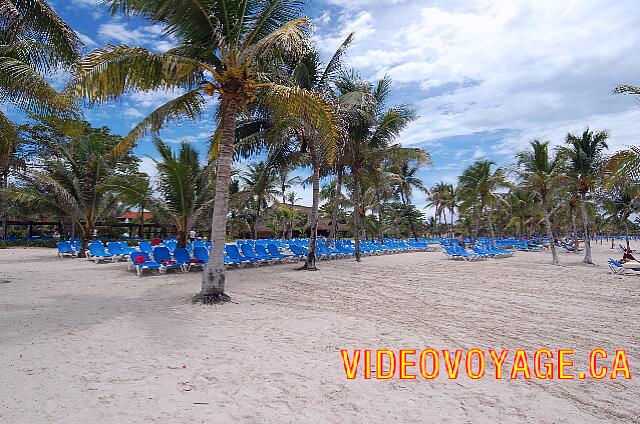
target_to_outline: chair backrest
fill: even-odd
[[[170,251],[174,251],[178,244],[179,243],[175,240],[167,240],[165,241],[164,242],[164,246],[168,248]]]
[[[107,247],[109,251],[109,253],[114,254],[120,254],[124,253],[122,250],[122,246],[117,242],[108,242],[107,245]]]
[[[246,259],[241,255],[239,250],[237,246],[232,244],[231,245],[227,245],[225,246],[225,250],[228,256],[233,259]]]
[[[274,244],[267,244],[266,248],[267,248],[268,253],[272,255],[273,256],[279,256],[280,254],[278,247]]]
[[[147,241],[142,241],[139,243],[139,247],[141,251],[147,253],[151,253],[153,250],[151,243]]]
[[[255,249],[256,253],[261,256],[264,256],[268,257],[272,256],[267,250],[264,244],[256,244]]]
[[[93,242],[88,245],[89,251],[92,256],[102,256],[106,254],[104,247],[101,242]]]
[[[289,246],[290,246],[290,250],[296,255],[306,255],[308,252],[302,247],[294,243],[290,243]]]
[[[186,263],[190,261],[191,257],[189,251],[185,248],[176,248],[173,252],[175,259],[180,262]]]
[[[610,262],[614,265],[618,266],[619,267],[625,267],[622,264],[615,260],[611,258],[609,258],[609,262]]]
[[[209,253],[205,246],[195,246],[193,252],[194,258],[207,262],[208,261]]]
[[[252,246],[247,243],[244,243],[240,248],[243,255],[247,257],[255,257],[257,256]]]
[[[153,251],[154,260],[157,262],[166,261],[168,261],[172,260],[171,254],[170,250],[166,247],[162,246],[156,246]]]
[[[74,251],[73,247],[69,241],[64,241],[60,242],[57,242],[58,251],[61,253],[73,253]]]

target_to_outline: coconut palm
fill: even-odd
[[[549,142],[544,142],[535,140],[530,143],[531,149],[526,151],[521,152],[517,155],[518,163],[520,169],[519,173],[523,181],[524,187],[536,194],[541,200],[546,231],[551,247],[553,265],[559,265],[559,261],[557,251],[555,244],[555,238],[550,218],[551,208],[549,201],[552,192],[560,183],[566,179],[562,172],[563,162],[562,157],[558,155],[551,155],[549,151]]]
[[[67,117],[76,114],[69,98],[60,94],[47,82],[46,77],[61,69],[68,69],[77,59],[82,46],[75,31],[61,19],[44,0],[23,1],[17,0],[2,0],[0,4],[0,86],[1,102],[4,107],[0,112],[0,189],[7,187],[10,170],[21,162],[14,157],[19,139],[17,129],[5,113],[7,107],[14,107],[24,112],[45,115],[53,114]],[[7,212],[5,199],[0,194],[0,218],[3,222],[3,237],[5,236]]]
[[[582,219],[585,243],[585,256],[583,262],[591,264],[592,262],[590,224],[587,203],[587,198],[593,189],[603,164],[603,160],[604,152],[608,147],[607,143],[608,135],[606,131],[595,133],[588,128],[579,136],[568,134],[566,138],[566,142],[568,146],[561,149],[562,154],[569,159],[569,175],[574,179],[577,190],[580,196],[580,207],[582,214]]]
[[[108,46],[96,50],[80,61],[76,78],[70,85],[71,90],[91,103],[109,101],[130,91],[159,89],[184,91],[180,95],[158,108],[131,130],[114,154],[127,150],[143,135],[157,132],[168,123],[185,118],[195,120],[206,111],[206,96],[220,96],[216,115],[219,122],[213,150],[217,160],[216,197],[212,217],[212,252],[203,274],[202,289],[199,298],[206,303],[229,299],[224,290],[225,277],[224,250],[232,161],[238,112],[254,102],[257,95],[263,95],[271,108],[283,116],[302,116],[325,138],[335,137],[335,121],[329,105],[318,96],[297,87],[287,87],[273,83],[262,70],[268,69],[274,52],[299,53],[307,46],[309,20],[300,13],[304,3],[296,0],[255,0],[235,1],[227,0],[186,2],[182,0],[109,0],[112,12],[142,16],[164,27],[164,34],[173,38],[178,46],[161,55],[140,47]]]
[[[365,215],[361,197],[361,191],[362,177],[368,164],[379,162],[383,160],[387,151],[394,141],[406,127],[416,116],[414,111],[411,107],[404,105],[386,108],[386,102],[391,92],[392,81],[387,75],[375,84],[362,80],[354,71],[345,74],[336,81],[337,96],[350,101],[356,100],[357,106],[349,109],[350,118],[346,121],[346,139],[342,150],[345,160],[351,171],[353,190],[355,248],[356,252],[356,260],[360,262],[360,232],[363,225]]]
[[[464,208],[469,208],[471,205],[476,213],[474,228],[474,238],[478,234],[479,220],[482,219],[488,226],[490,231],[491,237],[495,238],[495,232],[488,209],[490,207],[503,200],[499,195],[499,190],[509,187],[503,168],[492,169],[494,162],[487,160],[481,160],[475,162],[467,168],[459,178],[458,187],[459,192]]]
[[[19,0],[3,0],[0,4],[0,93],[2,93],[2,102],[26,112],[44,115],[70,115],[73,111],[72,103],[69,98],[58,93],[47,81],[45,77],[61,69],[70,68],[76,60],[81,51],[82,45],[75,31],[61,19],[44,0],[23,1]],[[16,128],[3,112],[0,112],[0,165],[0,170],[4,170],[8,157],[17,138]]]
[[[239,201],[253,209],[253,238],[257,240],[257,229],[259,220],[262,218],[262,214],[266,211],[269,203],[274,200],[278,193],[277,186],[278,182],[276,172],[263,161],[249,165],[248,169],[239,177],[243,184],[243,188],[239,193]]]
[[[640,186],[636,185],[626,185],[619,188],[608,191],[602,202],[604,209],[614,221],[621,225],[625,232],[626,248],[630,250],[629,229],[629,217],[640,208]]]
[[[81,231],[81,238],[83,246],[79,256],[83,257],[86,248],[97,222],[109,216],[119,202],[117,188],[122,187],[135,178],[135,175],[127,176],[120,172],[119,163],[124,158],[107,155],[113,145],[106,143],[97,133],[79,138],[68,144],[59,143],[56,147],[56,156],[44,162],[42,170],[28,172],[23,176],[24,184],[20,187],[7,189],[3,191],[9,200],[35,211],[68,217]]]
[[[200,221],[206,213],[209,213],[213,205],[214,191],[213,166],[201,166],[198,153],[192,146],[186,143],[181,144],[177,154],[173,152],[171,148],[159,138],[154,138],[154,144],[160,159],[152,159],[155,163],[158,175],[158,189],[161,199],[152,199],[150,205],[158,215],[166,216],[176,227],[179,246],[186,247],[187,235],[194,225]]]

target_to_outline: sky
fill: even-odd
[[[419,116],[397,140],[404,145],[420,146],[432,154],[433,166],[421,171],[420,176],[428,187],[439,181],[454,183],[464,168],[478,159],[488,159],[503,167],[513,163],[515,153],[527,147],[528,142],[536,138],[561,144],[568,132],[581,132],[586,128],[609,131],[611,151],[638,143],[640,134],[640,105],[637,98],[610,93],[617,84],[640,84],[640,63],[637,59],[637,49],[640,44],[640,0],[317,0],[309,1],[306,13],[313,21],[313,38],[325,57],[329,57],[351,31],[355,33],[355,40],[346,54],[345,63],[373,82],[389,74],[394,82],[390,104],[412,104]],[[139,45],[162,53],[172,46],[172,40],[162,37],[162,27],[147,21],[111,15],[98,0],[56,0],[50,2],[58,12],[79,34],[88,51],[105,44]],[[85,118],[96,126],[108,126],[123,136],[141,119],[158,106],[174,97],[177,93],[147,92],[128,95],[121,100],[85,111]],[[159,134],[165,141],[193,143],[204,155],[210,135],[215,128],[213,116],[216,105],[213,101],[207,110],[208,115],[195,124],[172,125]],[[142,168],[153,175],[153,149],[149,138],[139,142],[135,152],[143,158]],[[310,189],[296,188],[304,204],[311,204]],[[424,195],[417,193],[413,201],[421,208],[427,203]],[[60,76],[57,82],[62,85],[66,76]]]

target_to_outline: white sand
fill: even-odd
[[[235,303],[218,306],[192,305],[189,297],[200,289],[200,272],[138,278],[126,270],[126,263],[97,265],[84,260],[56,259],[52,250],[24,249],[0,250],[0,423],[222,423],[541,422],[638,422],[640,414],[639,306],[640,276],[611,276],[604,265],[611,249],[597,245],[594,267],[580,265],[581,255],[561,254],[564,267],[553,268],[547,253],[517,253],[514,258],[471,263],[447,261],[441,253],[419,253],[365,258],[360,265],[348,260],[320,262],[318,273],[293,272],[294,264],[228,272],[228,291]],[[339,349],[366,348],[510,348],[574,348],[578,371],[585,368],[583,358],[592,348],[627,349],[633,380],[529,381],[448,379],[405,381],[345,380]]]

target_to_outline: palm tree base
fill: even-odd
[[[231,301],[231,297],[224,293],[208,294],[207,295],[200,293],[196,293],[192,298],[192,303],[213,304],[225,303]]]
[[[301,271],[319,271],[319,269],[313,265],[309,266],[309,264],[305,263],[306,264],[299,268],[296,268],[296,270]]]

